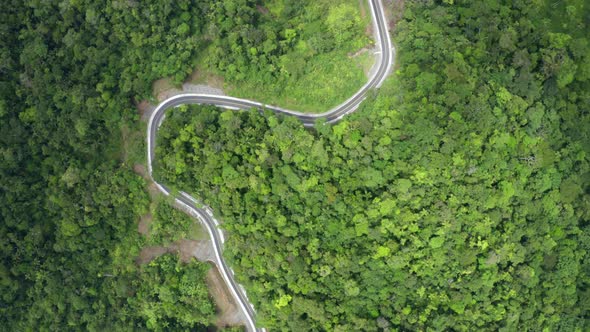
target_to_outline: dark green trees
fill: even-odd
[[[146,327],[140,308],[130,307],[127,301],[139,288],[132,282],[137,278],[150,279],[145,274],[137,275],[134,260],[143,241],[137,232],[137,220],[147,209],[146,183],[131,171],[120,151],[120,131],[122,126],[132,126],[136,118],[131,99],[149,95],[152,81],[163,76],[174,75],[178,81],[183,79],[200,44],[195,38],[202,26],[200,8],[192,1],[161,1],[151,4],[120,1],[80,1],[60,2],[32,1],[6,1],[0,14],[0,172],[0,303],[0,327],[9,331],[44,330],[125,330]],[[210,312],[204,310],[202,315],[192,317],[207,325]],[[194,300],[210,306],[210,302],[200,292]]]
[[[204,281],[207,265],[195,262],[184,264],[179,261],[178,257],[168,254],[156,259],[140,269],[138,277],[133,283],[136,288],[136,293],[128,301],[132,310],[145,320],[145,326],[150,330],[158,331],[177,330],[201,330],[206,328],[213,320],[215,309],[211,301]]]
[[[587,36],[558,30],[546,30],[545,9],[524,1],[510,4],[456,1],[452,4],[408,3],[404,19],[397,27],[401,63],[391,82],[357,112],[334,126],[319,125],[307,132],[296,119],[252,112],[217,111],[209,107],[194,107],[192,111],[172,111],[160,132],[158,177],[163,181],[197,194],[215,209],[230,234],[225,252],[246,285],[264,326],[292,330],[376,330],[386,327],[411,330],[563,330],[582,331],[588,328],[588,315],[590,186],[589,139],[590,117],[586,106],[590,98],[586,67],[588,61]],[[588,29],[580,19],[575,23]]]

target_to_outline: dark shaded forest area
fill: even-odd
[[[526,330],[586,331],[590,323],[590,112],[590,12],[583,1],[437,1],[405,1],[405,11],[394,36],[398,49],[397,67],[389,82],[366,101],[360,110],[334,126],[320,123],[308,131],[295,119],[254,112],[221,111],[211,107],[192,107],[171,111],[160,133],[157,178],[202,198],[216,211],[228,232],[225,254],[256,307],[259,326],[297,331],[316,330]],[[0,14],[0,310],[0,330],[169,330],[202,329],[212,324],[215,311],[203,282],[206,264],[180,263],[175,255],[165,255],[141,267],[134,260],[147,241],[137,233],[138,218],[148,211],[149,199],[145,181],[132,171],[132,162],[123,150],[122,130],[143,131],[133,103],[149,97],[152,81],[167,76],[180,84],[193,69],[201,51],[224,56],[208,58],[211,67],[231,80],[282,84],[300,76],[288,56],[317,56],[363,44],[355,34],[361,24],[337,25],[345,10],[322,16],[304,16],[312,1],[273,1],[284,17],[265,21],[257,0],[177,1],[6,1]],[[159,234],[169,236],[184,225],[161,225]],[[264,44],[273,35],[279,47]],[[162,217],[175,214],[161,209]]]
[[[153,4],[118,1],[90,1],[62,2],[30,0],[6,2],[0,14],[0,234],[2,240],[0,246],[0,329],[8,331],[39,330],[122,330],[150,328],[154,330],[202,327],[212,322],[214,310],[203,281],[206,266],[198,264],[176,265],[177,258],[162,257],[143,267],[135,265],[134,260],[145,240],[137,232],[138,217],[147,211],[149,203],[145,180],[133,173],[121,150],[121,129],[126,126],[140,130],[132,100],[149,95],[152,81],[164,76],[175,75],[180,81],[189,71],[199,45],[201,9],[191,1],[158,2]]]

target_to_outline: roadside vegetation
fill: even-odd
[[[204,240],[208,238],[208,235],[203,227],[199,222],[192,218],[182,211],[175,208],[171,202],[167,200],[161,200],[155,204],[153,219],[149,224],[147,240],[147,245],[161,245],[166,246],[174,242],[182,239],[195,240]]]
[[[193,70],[198,58],[206,57],[221,72],[228,71],[228,63],[242,64],[256,58],[260,63],[235,68],[241,72],[253,72],[281,64],[285,68],[291,62],[282,55],[295,58],[295,50],[317,69],[315,81],[338,72],[353,75],[339,83],[334,81],[321,89],[338,87],[340,96],[347,96],[363,79],[362,70],[329,67],[328,52],[340,52],[339,65],[353,51],[369,43],[363,31],[368,15],[361,19],[355,1],[339,2],[328,23],[318,17],[312,7],[324,11],[328,2],[269,2],[265,9],[253,1],[160,1],[152,2],[83,0],[74,2],[16,1],[9,0],[0,14],[0,177],[0,236],[4,239],[0,245],[0,326],[8,330],[125,330],[131,327],[156,329],[144,312],[144,304],[131,308],[130,303],[140,290],[134,281],[152,277],[134,262],[144,245],[171,243],[184,234],[194,237],[203,235],[175,212],[160,205],[151,224],[153,237],[147,240],[138,233],[137,222],[150,210],[145,181],[131,169],[144,160],[143,131],[137,124],[136,103],[151,96],[152,81],[169,76],[175,84],[182,83]],[[259,43],[274,34],[275,50],[264,50]],[[301,77],[282,70],[282,84],[289,80],[296,81]],[[227,56],[215,58],[210,51],[220,52],[229,47],[233,50]],[[322,46],[322,51],[313,51],[308,41],[317,38],[314,48]],[[326,23],[330,26],[330,35],[319,36]],[[268,85],[280,76],[264,77]],[[204,326],[212,323],[206,318],[197,325]],[[321,63],[314,62],[315,54],[322,55]],[[337,33],[339,37],[337,46],[331,41]]]
[[[256,307],[260,324],[270,329],[300,331],[322,330],[349,331],[405,330],[506,331],[587,331],[590,327],[590,102],[590,59],[588,11],[579,1],[566,1],[562,14],[545,15],[556,8],[551,1],[538,6],[529,1],[516,1],[508,5],[493,1],[407,2],[404,17],[396,28],[399,48],[399,68],[392,79],[358,111],[333,126],[320,123],[312,130],[305,129],[297,119],[253,112],[225,111],[206,106],[192,106],[190,110],[171,110],[159,134],[157,178],[196,194],[216,211],[229,235],[224,251]]]
[[[373,40],[369,30],[372,26],[370,12],[365,0],[304,0],[300,1],[274,0],[259,2],[248,0],[233,0],[215,6],[209,13],[204,37],[211,42],[199,59],[199,71],[219,73],[226,82],[225,90],[229,95],[253,99],[266,103],[305,112],[321,112],[339,104],[348,98],[366,82],[367,60],[370,51],[358,52],[366,47],[372,48]],[[227,20],[223,18],[238,15],[240,20]]]
[[[154,331],[205,330],[207,326],[213,323],[215,312],[215,308],[210,298],[204,279],[209,266],[195,261],[185,264],[180,262],[178,256],[170,254],[165,254],[140,267],[137,278],[130,283],[134,286],[135,294],[126,301],[133,313],[143,319],[146,328]]]
[[[583,1],[471,1],[407,1],[405,13],[396,30],[399,47],[399,71],[356,113],[334,126],[320,124],[306,131],[296,119],[252,112],[228,112],[209,107],[172,110],[161,131],[157,170],[159,179],[203,198],[219,214],[229,235],[224,252],[255,305],[261,327],[299,331],[318,330],[527,330],[588,331],[590,285],[590,150],[588,9]],[[209,1],[68,1],[6,0],[0,15],[0,259],[0,328],[10,331],[58,331],[199,330],[213,325],[214,307],[204,286],[205,264],[181,261],[175,254],[164,255],[143,266],[135,260],[149,240],[138,233],[138,220],[150,210],[146,182],[131,169],[142,158],[137,152],[137,101],[149,98],[152,82],[165,76],[182,83],[198,63],[226,77],[231,93],[305,110],[323,110],[350,95],[365,80],[348,55],[370,43],[364,31],[369,15],[360,17],[356,1],[266,1],[237,0]],[[152,230],[155,243],[169,243],[189,224],[171,209],[158,206]]]

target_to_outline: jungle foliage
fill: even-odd
[[[371,60],[368,50],[352,55],[365,47],[371,45],[372,40],[367,28],[371,26],[370,13],[366,0],[302,0],[298,1],[282,0],[257,1],[253,0],[235,0],[231,1],[212,2],[207,14],[207,21],[203,37],[210,43],[202,56],[201,68],[220,74],[227,81],[230,95],[249,98],[300,110],[319,112],[339,104],[359,89],[367,81],[364,72]],[[230,20],[226,18],[236,16],[240,19]]]
[[[80,331],[162,330],[167,327],[200,328],[211,324],[214,311],[205,289],[203,278],[205,266],[195,263],[179,264],[171,257],[160,258],[146,267],[136,267],[134,260],[145,241],[137,232],[138,217],[147,211],[149,202],[144,179],[132,172],[121,149],[121,130],[124,126],[138,130],[136,111],[131,101],[142,96],[148,96],[152,81],[163,76],[174,76],[180,81],[185,77],[200,45],[201,10],[194,1],[135,2],[131,1],[8,1],[3,2],[0,22],[0,239],[0,331]]]
[[[397,25],[396,40],[399,47],[399,66],[391,80],[355,113],[335,125],[318,124],[308,131],[295,119],[270,113],[225,111],[199,106],[171,110],[159,136],[157,175],[161,181],[189,190],[213,208],[229,233],[225,253],[256,307],[261,327],[286,330],[395,330],[584,331],[590,329],[590,57],[588,10],[581,1],[564,1],[568,5],[556,8],[551,1],[407,1],[403,20]],[[564,9],[562,15],[546,13]]]
[[[207,265],[193,261],[188,264],[181,263],[176,255],[166,254],[141,267],[138,278],[132,282],[136,289],[136,294],[128,300],[130,307],[136,311],[138,315],[144,318],[148,329],[156,331],[177,331],[182,330],[186,331],[203,330],[213,321],[215,309],[209,297],[209,293],[203,280],[208,269]]]
[[[167,246],[178,240],[184,239],[199,240],[208,238],[206,231],[200,223],[188,215],[183,211],[178,209],[168,200],[162,200],[155,205],[153,217],[149,223],[148,234],[146,242],[147,245],[154,245]]]
[[[397,28],[400,66],[389,83],[369,98],[361,110],[334,126],[319,124],[309,132],[295,119],[254,112],[221,112],[208,107],[171,112],[160,133],[159,178],[204,198],[220,215],[229,234],[225,252],[255,305],[261,326],[292,330],[376,330],[380,328],[407,330],[587,330],[589,325],[590,113],[588,10],[582,0],[446,1],[406,1],[405,15]],[[327,8],[328,1],[254,1],[244,0],[76,1],[6,0],[0,15],[0,325],[2,330],[122,330],[201,329],[212,323],[213,308],[202,283],[205,267],[195,262],[184,264],[168,254],[142,267],[133,262],[146,240],[137,234],[137,220],[149,210],[145,180],[132,172],[120,140],[122,127],[140,130],[132,102],[148,96],[154,79],[172,76],[179,84],[200,57],[238,86],[249,84],[271,94],[287,93],[291,81],[307,82],[288,94],[318,98],[333,93],[349,94],[343,86],[314,86],[310,84],[345,67],[344,62],[329,61],[331,54],[343,56],[366,44],[366,38],[357,34],[365,23],[354,18],[347,0]],[[160,225],[158,242],[186,227],[186,219],[179,225]],[[158,218],[174,217],[172,210],[160,208]],[[323,72],[312,63],[339,64]]]

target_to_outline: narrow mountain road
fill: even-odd
[[[171,191],[164,185],[157,182],[153,177],[153,165],[155,158],[156,137],[158,129],[164,119],[166,110],[184,104],[208,104],[228,109],[245,110],[254,108],[265,109],[299,118],[305,126],[313,126],[316,120],[323,118],[329,123],[334,123],[338,121],[344,116],[356,110],[364,99],[369,91],[380,87],[391,70],[395,54],[388,31],[382,0],[368,0],[371,11],[376,41],[379,48],[377,67],[369,81],[356,93],[343,103],[326,112],[317,114],[307,114],[253,101],[224,96],[188,93],[176,95],[161,102],[152,113],[148,123],[147,134],[148,172],[150,178],[164,195],[171,195]],[[214,218],[210,209],[199,208],[196,200],[185,192],[181,192],[175,199],[176,206],[192,216],[200,220],[207,229],[214,247],[215,257],[215,263],[237,304],[247,320],[247,330],[252,331],[264,330],[255,326],[255,311],[248,299],[242,286],[235,281],[233,272],[222,257],[224,236],[219,226],[219,222]]]

